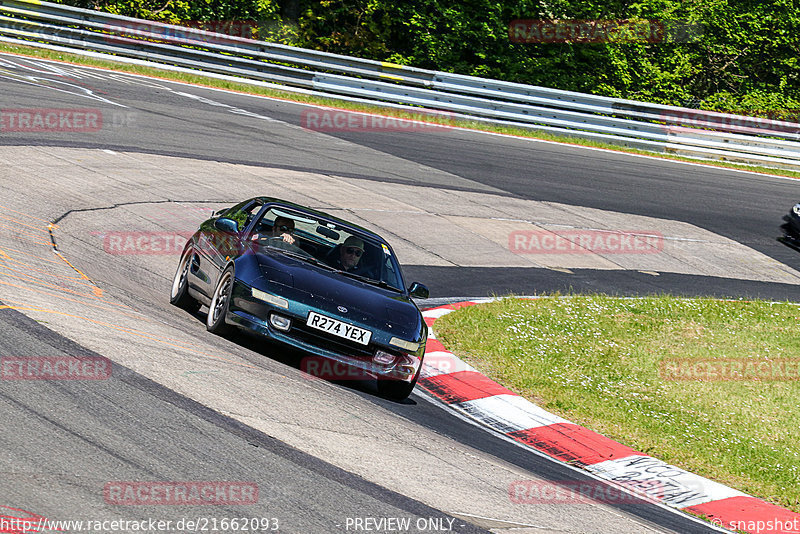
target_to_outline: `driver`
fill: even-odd
[[[270,239],[279,239],[289,244],[295,244],[295,239],[293,235],[295,227],[294,220],[285,217],[279,216],[275,220],[270,235]]]

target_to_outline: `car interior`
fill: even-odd
[[[276,214],[269,211],[254,230],[253,234],[262,244],[293,251],[305,253],[330,266],[336,267],[343,241],[349,234],[339,232],[328,227],[314,224],[291,217],[295,222],[295,244],[288,244],[277,238],[271,238]],[[383,281],[396,288],[400,288],[399,277],[395,271],[394,264],[380,246],[365,240],[365,249],[357,267],[352,273],[375,280]],[[335,240],[340,242],[334,245],[330,242]],[[281,217],[289,214],[280,213]]]

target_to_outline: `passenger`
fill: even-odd
[[[339,256],[334,263],[334,267],[343,271],[350,272],[355,272],[359,270],[359,262],[365,250],[363,240],[355,236],[349,236],[340,247],[339,252]]]

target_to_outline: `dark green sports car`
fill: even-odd
[[[219,212],[203,223],[184,248],[172,286],[171,303],[195,313],[202,305],[208,305],[207,330],[221,334],[235,327],[302,349],[317,360],[330,365],[314,365],[315,369],[348,369],[357,373],[325,373],[324,378],[341,379],[354,376],[376,377],[379,391],[388,397],[400,400],[411,394],[419,375],[427,337],[427,327],[418,308],[410,297],[428,298],[428,289],[417,282],[406,287],[399,264],[390,245],[375,233],[324,213],[274,198],[258,197]]]

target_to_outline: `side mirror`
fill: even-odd
[[[223,217],[217,219],[214,223],[215,228],[223,233],[234,234],[239,232],[238,223],[232,219]]]
[[[408,289],[411,296],[412,297],[421,299],[425,299],[429,297],[429,291],[427,287],[417,282],[413,282]]]

